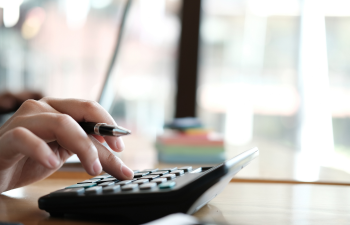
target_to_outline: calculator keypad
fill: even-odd
[[[121,187],[123,191],[128,191],[137,190],[138,188],[138,184],[129,184],[125,185]]]
[[[121,181],[116,184],[123,186],[124,185],[126,185],[132,182],[134,180],[123,180],[125,181]]]
[[[119,185],[110,185],[112,186],[107,186],[102,189],[103,191],[103,193],[115,193],[120,191],[121,190],[121,186]]]
[[[167,179],[165,178],[157,178],[153,180],[152,179],[151,183],[155,183],[160,184],[167,181]]]
[[[175,171],[171,172],[171,174],[175,174],[177,176],[183,175],[184,173],[184,171],[182,170],[173,170]]]
[[[75,196],[82,195],[85,191],[85,189],[80,187],[81,188],[75,188],[63,189],[50,193],[50,196]]]
[[[183,175],[188,172],[192,171],[192,167],[189,166],[178,168],[177,167],[161,169],[147,169],[142,171],[134,170],[134,180],[126,180],[120,181],[114,177],[106,173],[107,174],[100,175],[87,180],[82,181],[76,184],[69,186],[64,189],[56,191],[51,193],[50,196],[76,196],[85,194],[86,195],[96,195],[104,193],[112,193],[134,191],[140,190],[169,189],[173,188],[176,184],[176,178]]]
[[[177,167],[172,167],[174,168],[166,168],[159,170],[162,171],[166,171],[171,172],[177,170]]]
[[[171,180],[177,177],[176,176],[175,174],[165,174],[167,175],[163,175],[162,178],[166,178],[167,180]]]
[[[77,184],[66,187],[66,189],[75,188],[87,188],[92,187],[98,185],[95,183],[85,183],[83,184]]]
[[[119,181],[115,178],[107,178],[100,180],[96,181],[96,183],[111,182],[115,182]]]
[[[135,184],[139,184],[140,185],[145,183],[149,183],[149,180],[147,179],[139,179],[139,180],[132,182]]]
[[[154,179],[160,176],[158,175],[146,175],[148,176],[144,176],[139,179],[148,179],[149,181]]]
[[[93,187],[88,188],[85,190],[85,194],[89,195],[90,194],[98,194],[102,193],[102,186],[95,186]]]
[[[134,176],[134,178],[139,178],[147,175],[151,172],[138,172],[140,173],[135,173]]]
[[[160,176],[170,173],[167,171],[156,171],[158,172],[154,172],[149,175],[160,175]]]
[[[98,184],[98,186],[104,186],[102,187],[113,185],[116,183],[114,182],[106,182]]]
[[[184,172],[188,172],[192,171],[192,166],[187,166],[179,168],[179,170],[184,170]]]

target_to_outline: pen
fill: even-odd
[[[115,136],[117,137],[126,135],[131,134],[131,131],[128,130],[122,127],[114,125],[108,125],[105,123],[84,122],[80,122],[79,124],[87,134],[93,134],[101,136]]]

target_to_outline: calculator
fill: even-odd
[[[258,148],[253,148],[242,153],[218,165],[210,167],[203,167],[193,168],[192,166],[163,168],[146,169],[141,171],[134,171],[134,179],[121,181],[108,174],[104,174],[78,183],[53,192],[38,199],[40,209],[45,210],[53,217],[63,217],[71,215],[86,215],[100,217],[123,218],[123,221],[128,221],[137,224],[148,222],[170,214],[180,212],[189,214],[193,214],[201,208],[221,192],[230,181],[234,175],[260,154]]]

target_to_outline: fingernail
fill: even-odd
[[[54,169],[55,168],[57,168],[60,162],[59,161],[57,158],[57,156],[52,154],[52,156],[51,154],[48,158],[48,160],[50,167]]]
[[[123,150],[125,147],[124,143],[122,139],[123,138],[118,137],[117,140],[116,144],[118,149],[121,150]]]
[[[132,178],[133,176],[133,171],[129,168],[123,164],[122,164],[121,168],[122,166],[121,170],[124,175],[125,176],[129,178]]]
[[[101,173],[102,169],[101,163],[100,163],[99,159],[96,159],[94,163],[93,164],[93,171],[94,175],[97,175]]]

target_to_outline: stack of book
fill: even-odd
[[[156,146],[158,151],[158,157],[160,161],[167,163],[199,164],[216,164],[225,161],[224,143],[222,137],[214,134],[211,131],[200,128],[189,128],[191,129],[174,130],[161,136],[157,138]]]

